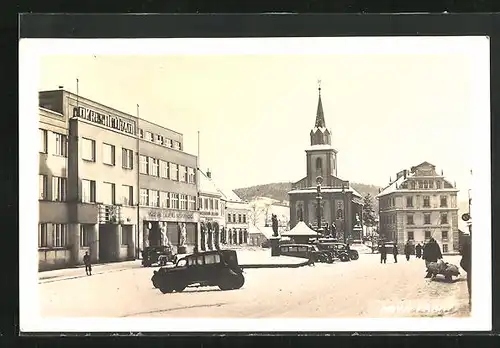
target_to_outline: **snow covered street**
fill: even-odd
[[[413,258],[408,262],[400,256],[396,265],[390,257],[385,265],[380,264],[378,254],[362,254],[359,260],[345,263],[319,264],[298,268],[264,269],[245,269],[246,284],[240,290],[222,291],[215,287],[201,288],[188,288],[182,293],[163,294],[152,286],[150,279],[155,268],[143,268],[133,267],[113,272],[104,272],[88,277],[73,278],[39,284],[41,316],[76,317],[191,317],[244,318],[309,317],[313,318],[352,317],[435,316],[459,316],[468,315],[468,301],[465,271],[452,283],[446,283],[439,278],[433,281],[426,279],[424,261]],[[459,265],[459,256],[448,256],[446,261]]]

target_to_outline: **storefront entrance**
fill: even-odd
[[[119,225],[109,224],[99,224],[99,261],[114,261],[119,259],[119,247],[120,245],[118,229]]]

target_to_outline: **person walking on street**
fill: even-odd
[[[416,258],[421,258],[422,254],[422,247],[419,242],[416,246],[415,250],[416,252]]]
[[[397,263],[398,248],[396,243],[394,243],[393,248],[393,250],[394,262]]]
[[[430,262],[436,262],[440,259],[442,259],[442,255],[441,250],[435,239],[431,237],[428,243],[424,246],[423,251],[423,258],[425,262],[426,268],[428,268]],[[431,278],[431,274],[428,270],[425,278]]]
[[[379,249],[380,249],[380,253],[381,257],[380,263],[386,263],[387,255],[387,251],[385,246],[386,245],[382,243]]]
[[[90,257],[88,251],[86,251],[84,256],[83,259],[85,265],[85,269],[86,273],[88,276],[92,275],[92,270]]]
[[[469,299],[469,305],[471,305],[471,237],[469,236],[465,236],[464,240],[465,239],[463,244],[461,248],[461,252],[462,258],[460,262],[460,265],[464,270],[467,274],[467,284]]]
[[[411,245],[409,239],[405,245],[404,250],[407,261],[409,261],[411,252]]]

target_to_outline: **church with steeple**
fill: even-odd
[[[349,181],[338,178],[337,151],[332,145],[332,133],[326,126],[322,102],[321,87],[318,87],[318,102],[315,122],[310,134],[310,146],[305,149],[307,166],[306,171],[306,177],[292,184],[292,189],[289,193],[290,209],[290,228],[294,227],[299,221],[303,221],[317,230],[317,180],[320,176],[322,180],[321,185],[321,210],[322,227],[335,225],[336,238],[343,239],[345,233],[347,241],[361,239],[361,236],[353,235],[353,228],[358,222],[362,224],[362,213],[363,197],[351,187]]]

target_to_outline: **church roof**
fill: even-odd
[[[315,128],[326,128],[323,109],[322,105],[321,94],[321,88],[322,87],[318,88],[319,92],[319,97],[318,102],[316,119],[315,124]]]

